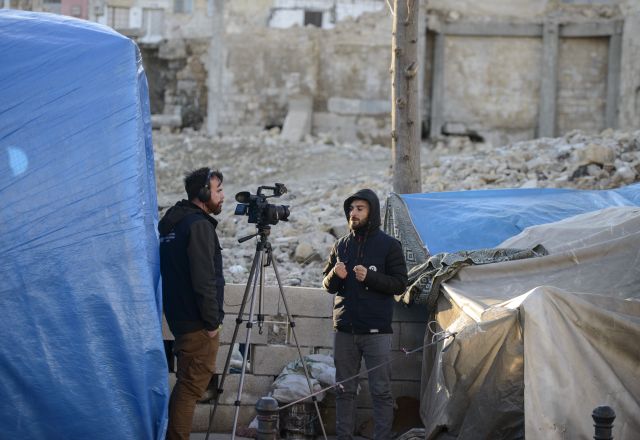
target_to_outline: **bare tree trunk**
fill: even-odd
[[[392,122],[393,190],[397,193],[414,193],[421,192],[420,152],[420,132],[418,79],[418,58],[419,0],[394,0],[394,16],[392,44]]]
[[[225,0],[208,0],[209,14],[211,18],[212,30],[212,37],[210,43],[207,69],[208,73],[207,83],[208,89],[207,112],[207,119],[206,124],[208,133],[212,135],[217,135],[220,131],[220,115],[222,107],[223,83],[223,67],[225,63],[225,33],[224,10]]]

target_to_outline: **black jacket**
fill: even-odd
[[[324,271],[323,287],[330,293],[335,293],[333,316],[335,328],[339,331],[363,334],[368,333],[392,333],[391,323],[393,315],[394,295],[402,293],[407,285],[407,271],[404,257],[400,242],[380,230],[381,221],[379,200],[373,191],[364,188],[345,200],[344,205],[345,214],[348,221],[350,204],[357,199],[368,201],[370,208],[368,224],[366,228],[353,231],[339,239],[332,249]],[[363,282],[358,282],[352,269],[357,265],[362,265],[368,268],[366,277]],[[345,263],[347,270],[347,277],[343,280],[336,275],[333,268],[338,261]]]
[[[217,221],[194,204],[186,200],[182,200],[168,210],[158,225],[160,236],[160,266],[162,278],[163,309],[171,331],[175,334],[183,334],[203,329],[216,330],[222,322],[224,315],[223,307],[225,283],[222,268],[221,248],[216,232]]]

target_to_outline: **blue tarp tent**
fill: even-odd
[[[147,85],[138,48],[132,41],[106,27],[84,21],[52,15],[0,10],[0,250],[0,327],[3,339],[0,349],[0,439],[160,439],[164,437],[168,396],[167,369],[161,333],[161,299],[158,288],[159,268],[156,231],[157,209]]]
[[[505,240],[522,232],[526,227],[554,222],[580,214],[616,206],[640,206],[640,183],[611,190],[580,190],[547,188],[541,189],[501,189],[394,195],[390,197],[387,206],[387,220],[385,227],[388,231],[420,243],[427,252],[423,257],[444,252],[452,252],[496,247]],[[416,246],[414,252],[420,253]]]

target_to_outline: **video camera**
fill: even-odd
[[[285,185],[281,183],[276,183],[275,186],[259,186],[255,195],[247,191],[240,192],[236,194],[235,198],[238,203],[235,210],[235,215],[248,215],[248,223],[256,223],[258,228],[277,224],[279,220],[287,221],[290,214],[289,206],[285,205],[275,205],[267,203],[267,198],[274,197],[279,197],[287,192]],[[269,196],[262,194],[263,189],[273,191],[273,194]]]

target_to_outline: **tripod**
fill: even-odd
[[[250,304],[248,320],[246,324],[245,348],[236,399],[234,403],[235,411],[231,438],[235,439],[236,429],[240,407],[252,327],[254,323],[254,317],[258,318],[257,323],[261,334],[264,320],[262,301],[264,282],[264,268],[271,265],[275,274],[281,298],[283,302],[301,363],[302,363],[310,392],[313,393],[308,369],[299,346],[295,330],[295,324],[289,310],[275,260],[272,256],[272,248],[268,238],[270,227],[266,225],[257,225],[258,233],[243,237],[237,240],[241,243],[255,237],[259,237],[251,269],[237,317],[233,334],[229,349],[211,413],[207,433],[205,440],[208,440],[220,396],[224,390],[224,383],[227,376],[233,349],[242,321],[243,313],[248,300]],[[325,440],[327,438],[316,396],[311,396],[322,431]],[[256,284],[258,288],[258,313],[254,314],[256,299]]]

